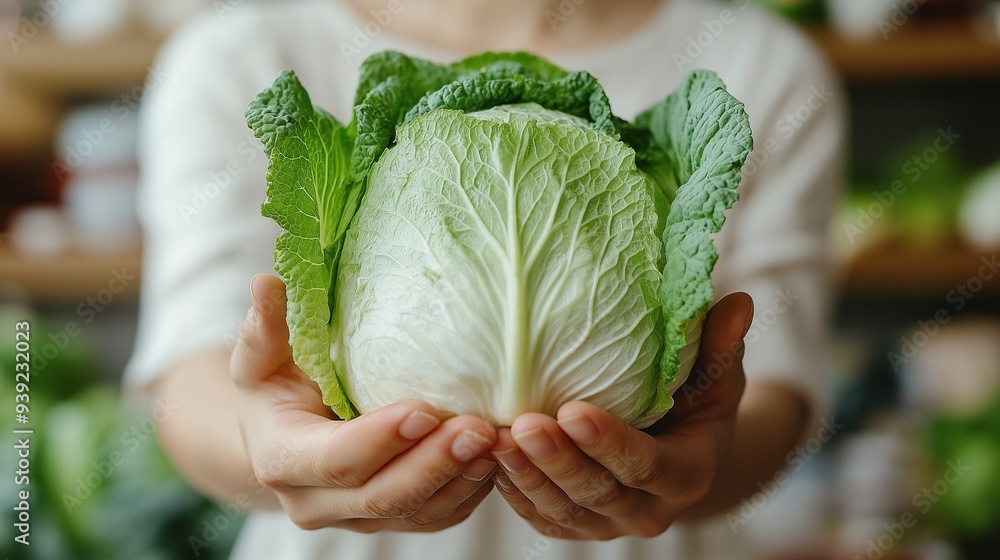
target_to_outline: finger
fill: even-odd
[[[532,504],[538,516],[552,523],[568,527],[595,521],[599,515],[574,502],[563,489],[554,482],[519,449],[510,430],[500,430],[498,434],[498,442],[492,453],[501,465],[508,478]]]
[[[706,324],[713,324],[707,340],[711,344],[720,341],[729,345],[736,340],[742,340],[752,323],[754,312],[754,303],[752,297],[744,292],[734,292],[724,297],[709,310],[706,319]]]
[[[528,522],[540,533],[553,538],[577,538],[579,532],[574,528],[561,526],[543,518],[537,510],[534,504],[514,483],[503,469],[498,469],[493,476],[494,485],[506,501],[517,514]]]
[[[230,363],[230,369],[237,387],[248,388],[258,385],[279,370],[292,359],[291,348],[288,342],[289,334],[285,316],[287,303],[284,283],[274,275],[258,274],[251,279],[251,291],[252,307],[244,321],[240,336],[233,351]]]
[[[534,504],[513,482],[505,470],[499,468],[493,477],[494,485],[515,512],[521,517],[533,524],[538,523],[545,525],[554,525],[553,523],[542,518],[538,512]]]
[[[709,312],[704,325],[698,359],[688,379],[674,394],[675,406],[650,430],[657,433],[665,426],[690,423],[705,419],[716,419],[731,412],[735,414],[735,408],[741,398],[746,383],[742,363],[745,347],[743,340],[753,320],[753,302],[748,294],[737,292],[727,296],[717,303]]]
[[[726,296],[709,310],[703,328],[698,359],[695,368],[703,370],[712,363],[732,363],[731,357],[741,358],[745,349],[743,340],[752,323],[754,310],[753,300],[747,293],[736,292]]]
[[[632,525],[625,529],[631,534],[654,536],[666,529],[679,511],[702,498],[710,489],[722,451],[719,446],[716,428],[700,426],[696,428],[678,427],[655,437],[632,427],[610,414],[588,403],[577,401],[562,405],[557,414],[559,426],[582,451],[607,468],[618,481],[627,486],[640,489],[667,500],[650,499],[642,504],[644,515],[632,516]]]
[[[491,476],[484,480],[478,490],[465,500],[461,504],[453,513],[443,520],[454,519],[456,523],[468,517],[494,489],[492,474]],[[493,475],[498,471],[494,466]]]
[[[531,501],[517,486],[504,469],[497,469],[497,471],[493,476],[493,484],[510,506],[517,514],[535,526],[555,526],[556,524],[544,518],[539,514],[534,502]]]
[[[368,480],[359,493],[355,517],[379,518],[410,517],[424,505],[438,490],[457,477],[492,447],[496,437],[496,430],[483,419],[471,416],[458,416],[446,421],[412,448],[397,457]]]
[[[461,503],[457,509],[450,515],[425,524],[415,523],[412,518],[402,519],[351,519],[336,524],[337,527],[348,529],[356,532],[367,533],[389,530],[395,530],[413,532],[435,532],[443,530],[458,524],[467,519],[489,494],[493,488],[492,480],[487,479],[474,493]]]
[[[456,515],[469,499],[485,486],[492,486],[491,478],[496,468],[496,462],[483,458],[479,458],[474,461],[457,477],[448,482],[430,497],[410,518],[413,523],[420,526],[427,525],[435,521]]]
[[[278,485],[261,479],[263,485],[276,489],[282,504],[290,519],[301,528],[309,530],[325,527],[340,526],[349,519],[401,520],[412,517],[439,489],[462,473],[484,451],[493,445],[493,428],[483,420],[467,416],[450,419],[405,453],[394,458],[366,483],[357,488],[347,488],[331,486],[300,486],[302,481],[327,465],[316,465],[314,461],[302,461],[300,456],[289,456],[282,467],[292,467],[292,472],[280,471]],[[299,480],[297,485],[290,487],[284,486],[289,479]],[[352,449],[377,446],[358,446],[356,441]],[[280,452],[271,457],[281,457]]]
[[[353,517],[345,512],[355,500],[351,492],[343,490],[307,488],[298,488],[279,495],[280,501],[291,521],[301,528],[307,530],[336,527],[364,533],[388,530],[396,530],[414,532],[430,532],[445,529],[466,519],[489,493],[492,489],[492,483],[487,479],[448,516],[426,522],[415,520],[412,516],[367,518]]]
[[[616,417],[589,403],[574,401],[563,405],[557,413],[558,425],[579,449],[609,470],[616,480],[633,489],[639,489],[657,495],[663,495],[666,490],[665,485],[670,468],[664,459],[661,445],[653,436],[633,428]]]
[[[328,420],[297,411],[287,411],[280,416],[285,428],[278,430],[261,428],[255,432],[273,434],[266,443],[248,442],[255,471],[265,486],[276,488],[299,487],[358,488],[386,465],[440,425],[435,408],[420,400],[405,400],[387,406],[347,422]],[[247,418],[251,428],[258,422],[269,423],[269,418]]]
[[[529,413],[517,418],[510,430],[517,445],[540,471],[566,494],[570,501],[589,510],[608,516],[615,517],[628,515],[644,505],[652,497],[647,493],[622,485],[608,469],[585,453],[570,439],[552,417],[543,414]],[[610,455],[618,442],[605,440]]]

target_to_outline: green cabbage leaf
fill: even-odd
[[[376,53],[363,64],[351,122],[345,126],[313,103],[293,72],[285,72],[249,106],[247,121],[269,156],[267,197],[261,211],[282,227],[275,244],[275,267],[287,284],[290,337],[295,362],[320,386],[325,402],[344,420],[405,398],[424,399],[447,413],[479,415],[499,425],[509,425],[518,414],[533,411],[555,414],[561,403],[586,400],[641,428],[651,425],[673,405],[672,394],[688,376],[697,356],[703,319],[714,296],[710,275],[718,256],[711,236],[722,228],[726,211],[736,202],[741,168],[753,146],[747,114],[714,73],[696,70],[676,91],[629,123],[615,116],[602,86],[587,72],[568,72],[527,53],[486,53],[449,65],[438,65],[393,52]]]

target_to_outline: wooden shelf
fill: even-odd
[[[60,115],[58,108],[22,90],[10,87],[8,83],[0,83],[0,107],[3,113],[3,123],[0,127],[0,159],[30,158],[39,154],[45,154],[51,149],[52,137],[55,133]]]
[[[976,251],[955,241],[935,248],[918,249],[896,243],[885,243],[871,248],[856,257],[844,266],[841,272],[841,292],[846,295],[904,297],[940,297],[943,302],[949,293],[961,285],[967,285],[971,290],[981,286],[981,294],[1000,295],[1000,272],[989,280],[982,278],[975,282],[984,264],[990,262],[1000,251]]]
[[[846,79],[859,81],[1000,76],[1000,42],[995,29],[974,21],[941,21],[937,22],[910,22],[890,33],[885,40],[879,32],[871,37],[861,39],[847,38],[828,26],[811,27],[806,30]]]
[[[23,255],[7,247],[1,247],[0,252],[0,297],[9,298],[26,297],[47,303],[81,303],[90,298],[108,297],[101,291],[108,290],[116,302],[137,300],[140,283],[141,256],[138,251],[118,254],[89,254],[74,252],[45,257],[32,257]]]
[[[19,87],[50,97],[69,98],[91,95],[105,95],[126,91],[143,82],[163,38],[154,32],[139,28],[132,28],[103,39],[80,46],[66,44],[51,34],[43,31],[19,47],[17,52],[12,48],[0,48],[0,71],[7,80],[17,83]]]
[[[3,83],[0,87],[0,103],[5,115],[4,127],[0,127],[0,153],[11,158],[27,154],[46,153],[51,147],[61,113],[74,101],[83,97],[107,97],[109,106],[114,103],[131,110],[136,108],[142,93],[132,89],[144,83],[162,39],[158,34],[136,27],[85,45],[67,45],[50,33],[43,31],[15,49],[10,44],[0,49],[0,73]]]

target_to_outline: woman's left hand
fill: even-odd
[[[509,429],[501,429],[493,453],[503,467],[494,476],[495,485],[511,506],[540,532],[554,538],[605,540],[627,535],[650,537],[663,533],[680,514],[706,496],[713,485],[718,466],[727,451],[733,433],[737,409],[746,382],[742,368],[743,340],[752,314],[752,302],[746,294],[730,294],[710,310],[703,329],[700,356],[687,383],[675,395],[676,405],[662,420],[646,431],[640,431],[592,405],[580,401],[563,404],[555,419],[543,414],[531,413],[520,416]]]

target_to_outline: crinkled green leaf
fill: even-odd
[[[478,111],[501,105],[525,103],[534,103],[546,108],[586,119],[591,122],[594,129],[616,137],[617,133],[609,102],[603,89],[591,75],[584,72],[576,72],[554,82],[533,79],[519,75],[498,77],[485,73],[449,84],[425,96],[407,113],[404,122],[436,109],[454,109],[466,112]]]
[[[672,406],[671,394],[690,372],[700,339],[701,323],[714,295],[711,279],[711,272],[718,257],[711,235],[719,232],[725,220],[725,213],[738,199],[737,188],[741,180],[741,169],[752,148],[751,129],[743,105],[728,93],[722,81],[711,71],[694,71],[684,82],[680,88],[666,99],[637,117],[635,126],[649,130],[650,139],[646,161],[657,161],[656,149],[665,153],[659,161],[675,169],[663,168],[662,173],[668,177],[674,177],[680,185],[670,206],[663,235],[666,260],[660,294],[665,321],[665,345],[661,361],[662,391],[659,405],[664,411]]]
[[[535,55],[525,52],[511,52],[507,53],[486,52],[466,58],[451,65],[450,68],[461,74],[480,72],[486,70],[506,67],[511,68],[516,68],[517,72],[531,78],[544,81],[557,81],[566,77],[569,73],[561,68]]]
[[[342,418],[349,419],[357,414],[334,368],[329,355],[331,305],[344,235],[360,201],[360,185],[349,181],[353,134],[328,113],[313,106],[308,95],[293,72],[283,72],[270,89],[263,91],[250,106],[246,116],[249,125],[260,140],[270,161],[267,173],[267,199],[262,206],[262,214],[275,220],[282,230],[275,242],[275,268],[285,281],[288,298],[287,317],[294,360],[322,389],[324,400]]]
[[[483,110],[499,105],[522,103],[536,103],[547,108],[586,118],[596,130],[616,136],[615,121],[605,92],[593,77],[584,72],[568,73],[536,56],[525,53],[485,53],[445,66],[409,57],[393,50],[372,55],[362,64],[360,81],[355,100],[354,116],[357,133],[357,141],[352,162],[353,171],[352,180],[361,183],[383,151],[393,143],[396,127],[434,109],[453,109],[469,112]]]

